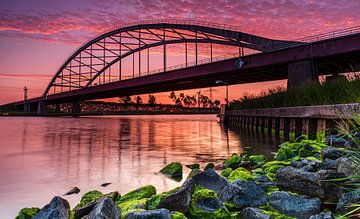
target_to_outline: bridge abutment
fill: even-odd
[[[43,101],[41,100],[38,102],[37,115],[44,115],[46,112],[45,105]]]
[[[81,114],[81,109],[80,102],[73,102],[72,105],[72,115],[75,116],[79,116],[80,112]]]
[[[318,74],[317,67],[316,63],[312,60],[303,60],[305,61],[301,61],[288,64],[288,76],[287,89],[291,89],[304,86],[313,83],[319,83],[319,79]]]

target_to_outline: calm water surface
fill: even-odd
[[[83,193],[90,190],[96,189],[106,193],[116,190],[123,194],[142,185],[151,184],[160,192],[179,186],[182,182],[176,182],[156,173],[166,164],[173,161],[178,161],[184,164],[199,162],[203,168],[209,162],[220,163],[229,155],[247,150],[270,155],[271,151],[275,150],[272,143],[245,133],[239,134],[234,131],[227,130],[218,123],[218,119],[213,115],[193,115],[177,116],[124,116],[65,118],[7,117],[0,118],[0,218],[14,218],[21,207],[41,207],[49,202],[54,195],[62,195],[73,186],[77,186],[82,190],[78,195],[66,196],[72,207],[79,201]],[[113,183],[104,188],[99,185],[106,182]],[[185,175],[189,173],[188,169],[184,168]]]

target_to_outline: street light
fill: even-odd
[[[215,83],[218,84],[222,84],[226,86],[226,107],[228,107],[228,101],[229,103],[228,94],[228,83],[224,81],[220,80],[216,80]]]

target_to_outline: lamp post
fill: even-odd
[[[228,83],[224,81],[220,80],[216,80],[215,83],[218,84],[222,84],[226,86],[226,108],[228,108],[229,99],[228,98]]]

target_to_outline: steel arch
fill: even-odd
[[[246,48],[261,52],[271,51],[277,44],[298,45],[297,42],[270,39],[241,32],[238,27],[220,24],[194,21],[180,20],[162,20],[160,21],[147,21],[134,24],[121,26],[106,32],[92,39],[76,50],[64,63],[56,73],[48,85],[43,95],[47,96],[51,88],[60,87],[62,92],[66,89],[79,89],[91,86],[93,82],[97,79],[101,80],[100,75],[104,76],[103,84],[105,81],[105,76],[106,70],[111,71],[110,67],[119,62],[119,80],[121,80],[121,60],[133,54],[133,72],[134,70],[134,54],[139,52],[139,61],[141,56],[140,52],[154,47],[163,46],[164,67],[163,70],[166,71],[166,45],[172,44],[191,43],[195,43],[196,47],[196,65],[197,63],[197,43],[210,43],[212,52],[212,44],[225,45],[239,47],[239,56],[242,48]],[[111,82],[110,71],[107,83]],[[139,62],[139,76],[141,72],[140,61]],[[149,59],[147,63],[149,66]]]

